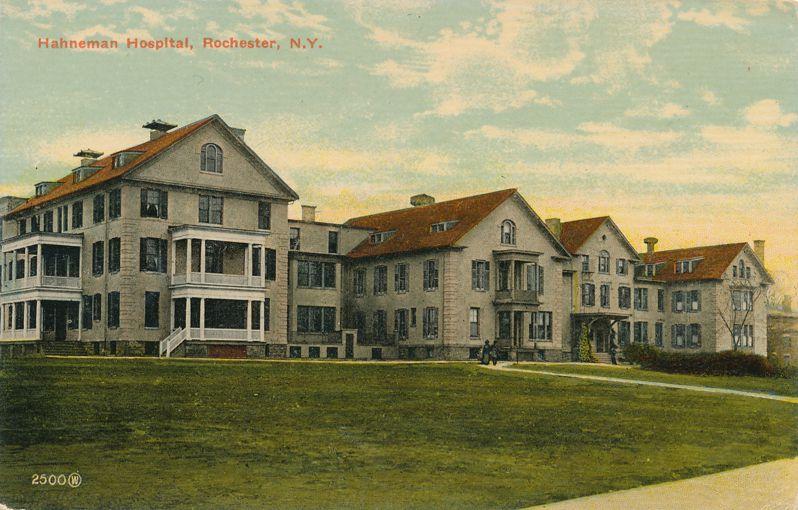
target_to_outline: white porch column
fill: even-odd
[[[188,238],[186,241],[186,283],[190,283],[190,276],[192,265],[192,239]]]
[[[36,321],[35,334],[37,339],[41,339],[42,321],[42,313],[41,300],[36,300]]]
[[[30,274],[30,247],[26,246],[24,250],[25,263],[25,267],[24,271],[23,278],[27,279]],[[26,330],[28,325],[26,321]],[[26,306],[26,311],[27,309],[27,304]]]
[[[252,309],[252,300],[247,300],[246,323],[246,327],[247,331],[246,335],[246,339],[248,342],[251,338],[251,331]]]
[[[199,319],[200,323],[200,339],[205,341],[205,303],[206,299],[204,297],[200,299],[200,315]]]
[[[206,247],[206,242],[204,238],[203,238],[200,245],[201,249],[200,250],[200,264],[201,280],[203,284],[205,281]]]
[[[171,274],[173,278],[176,272],[176,241],[173,240],[171,244]]]
[[[41,287],[43,277],[43,273],[44,263],[42,255],[42,246],[39,242],[37,245],[37,285]],[[79,270],[82,274],[82,267],[79,266]]]
[[[175,328],[175,301],[174,299],[170,299],[170,334]]]
[[[190,297],[186,297],[185,313],[186,335],[186,340],[191,340],[191,301]]]
[[[81,341],[82,337],[83,323],[82,325],[83,313],[83,305],[84,307],[82,295],[81,297],[78,304],[79,304],[78,319],[78,341]]]
[[[0,304],[0,338],[4,337],[5,330],[6,312],[6,307],[4,304]]]
[[[266,258],[265,259],[266,248],[264,243],[261,247],[260,251],[261,279],[261,286],[264,287],[266,286],[266,268],[265,264]]]
[[[11,303],[9,304],[10,316],[10,330],[16,330],[16,303]]]
[[[259,324],[260,326],[259,330],[260,336],[260,341],[265,341],[265,301],[261,299],[259,308],[260,320]]]
[[[25,331],[25,336],[27,336],[27,332],[29,324],[29,308],[28,303],[27,301],[23,301],[23,331]]]
[[[248,286],[251,282],[252,272],[252,243],[248,243],[245,250],[244,273],[247,277],[247,282]]]

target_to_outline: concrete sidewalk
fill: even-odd
[[[695,478],[563,501],[530,508],[558,510],[662,510],[668,509],[693,510],[798,510],[798,457],[766,463]]]
[[[779,395],[757,392],[715,387],[660,382],[635,379],[626,379],[584,374],[576,374],[561,372],[555,372],[543,370],[531,370],[511,367],[508,363],[502,363],[494,366],[488,365],[481,365],[484,369],[531,374],[537,374],[561,377],[617,383],[649,386],[678,389],[718,394],[724,394],[781,401],[798,404],[798,397]]]

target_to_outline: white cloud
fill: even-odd
[[[717,105],[720,101],[718,97],[717,97],[715,93],[709,90],[704,90],[701,95],[701,99],[705,102],[710,105]]]
[[[646,105],[625,111],[624,115],[628,117],[654,117],[664,119],[671,119],[677,117],[689,116],[691,112],[687,108],[674,103],[667,103],[663,105]]]
[[[230,8],[231,12],[248,19],[257,18],[262,18],[270,25],[290,25],[294,27],[321,32],[328,32],[330,28],[326,25],[327,17],[309,12],[301,2],[295,1],[273,0],[236,0],[236,6]]]
[[[174,30],[174,27],[169,25],[167,21],[173,21],[183,18],[194,19],[195,17],[193,9],[185,7],[168,12],[161,12],[143,7],[139,6],[132,6],[127,12],[133,14],[139,15],[146,26],[153,28],[160,28],[166,30]]]
[[[780,104],[777,100],[771,99],[765,99],[752,104],[744,109],[744,116],[749,123],[756,126],[774,127],[776,126],[785,127],[789,126],[798,120],[798,114],[782,112]]]
[[[721,10],[716,12],[712,12],[707,9],[693,10],[682,12],[678,14],[678,18],[685,21],[690,21],[700,25],[712,27],[723,26],[736,31],[741,32],[745,31],[745,27],[750,23],[748,20],[735,16],[730,10]]]
[[[55,15],[61,15],[69,19],[73,19],[76,13],[87,8],[85,4],[63,0],[29,0],[26,8],[22,9],[8,3],[2,7],[2,13],[7,16],[30,21],[39,18],[43,18],[48,19]]]

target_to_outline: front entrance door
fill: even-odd
[[[350,333],[345,333],[345,340],[346,343],[345,348],[345,355],[347,359],[352,359],[354,356],[354,334]]]
[[[53,305],[55,309],[55,340],[60,341],[66,340],[67,326],[67,307],[65,302],[55,302]]]
[[[513,314],[513,337],[515,346],[521,346],[523,339],[523,320],[524,312],[520,311],[515,311]]]

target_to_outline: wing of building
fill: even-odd
[[[764,266],[764,245],[757,241],[753,250],[745,243],[656,252],[656,239],[647,237],[648,251],[640,255],[609,216],[568,221],[542,220],[515,188],[437,202],[426,193],[410,197],[410,207],[353,218],[342,224],[317,221],[314,207],[303,205],[301,219],[288,219],[288,205],[299,197],[244,141],[245,133],[214,115],[181,127],[159,120],[145,124],[150,140],[106,156],[92,149],[79,149],[80,164],[61,179],[37,183],[31,198],[0,198],[2,221],[1,347],[69,354],[97,354],[259,357],[462,359],[478,357],[485,342],[496,345],[502,354],[523,359],[572,360],[580,330],[587,327],[595,350],[603,360],[612,343],[649,342],[669,350],[701,351],[737,348],[765,354],[765,299],[757,299],[772,281]]]

